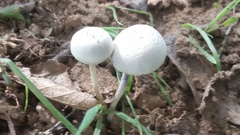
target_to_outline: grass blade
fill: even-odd
[[[94,135],[100,135],[102,127],[103,127],[103,115],[100,115],[100,117],[97,122],[96,127],[94,131]]]
[[[106,31],[114,38],[118,35],[118,31],[117,33],[116,30],[122,30],[126,28],[120,27],[101,27]]]
[[[129,93],[132,87],[133,81],[133,75],[129,75],[128,82],[126,87],[126,91],[124,92]]]
[[[198,31],[203,38],[207,44],[212,53],[214,58],[216,62],[216,67],[217,71],[220,71],[221,70],[221,66],[220,62],[219,55],[216,50],[216,49],[213,44],[212,42],[205,31],[204,31],[199,27],[198,26],[187,23],[180,26],[183,26],[181,27],[188,28],[193,28],[193,29]]]
[[[233,24],[229,26],[225,33],[225,35],[223,41],[221,42],[223,46],[222,46],[220,50],[220,53],[221,55],[223,50],[226,45],[227,38],[232,28]]]
[[[151,26],[154,26],[154,20],[152,14],[148,12],[134,9],[127,8],[123,7],[115,6],[115,8],[116,8],[129,11],[135,13],[139,14],[148,15],[149,17],[150,22]]]
[[[10,85],[8,86],[12,85],[12,82],[9,76],[9,75],[6,70],[3,64],[0,62],[0,69],[1,75],[7,85]]]
[[[3,19],[14,19],[22,21],[25,21],[24,17],[20,12],[20,6],[18,5],[10,5],[12,6],[3,7],[5,8],[0,8],[0,18]]]
[[[143,135],[142,131],[142,127],[141,127],[136,115],[136,112],[133,106],[129,97],[125,94],[125,98],[126,98],[128,103],[130,107],[134,117],[137,122],[138,122],[138,126],[137,127],[140,134],[141,135]]]
[[[133,81],[133,75],[129,75],[129,76],[126,88],[125,93],[129,93],[132,87]],[[120,72],[116,70],[116,74],[118,81],[119,83],[121,79],[121,73]]]
[[[137,118],[136,113],[136,111],[135,111],[131,101],[129,97],[125,94],[125,98],[126,98],[128,103],[130,107],[132,112],[135,119]]]
[[[152,74],[157,84],[160,89],[160,90],[165,97],[167,101],[170,106],[173,106],[173,104],[169,95],[165,90],[164,88],[159,81],[155,72],[152,73]]]
[[[207,33],[212,32],[208,30],[211,29],[211,28],[215,23],[221,19],[233,9],[240,1],[240,0],[234,0],[224,8],[213,20],[208,26],[206,26],[208,27],[203,30]]]
[[[112,30],[106,30],[110,35],[112,38],[115,38],[118,34],[116,31]]]
[[[209,29],[208,31],[210,32],[216,30],[221,26],[219,25],[214,25],[210,28]]]
[[[101,104],[97,105],[88,110],[85,115],[76,133],[74,134],[76,135],[80,135],[92,122],[102,106],[100,105]]]
[[[201,47],[195,39],[191,36],[189,36],[189,39],[192,44],[207,58],[207,60],[214,64],[216,64],[216,61],[212,55],[211,55]]]
[[[123,27],[101,27],[105,30],[122,30],[126,28]]]
[[[125,121],[126,120],[122,119],[122,124],[121,128],[122,126],[122,131],[121,135],[125,135]],[[125,106],[122,100],[122,112],[125,112]]]
[[[120,118],[123,119],[128,122],[137,127],[138,124],[135,119],[134,119],[127,115],[122,112],[119,112],[115,111],[114,114]]]
[[[29,95],[28,97],[29,93],[29,90],[27,86],[25,86],[25,101],[24,112],[26,112],[28,105],[29,97],[28,99]]]
[[[76,128],[59,112],[49,101],[36,87],[20,70],[17,67],[10,59],[1,58],[0,61],[2,63],[7,64],[7,66],[11,69],[14,74],[18,75],[24,82],[25,84],[31,91],[44,105],[53,115],[65,125],[70,132],[74,134],[76,132]]]
[[[228,19],[220,25],[223,25],[221,26],[227,27],[238,21],[238,18],[234,16]]]
[[[153,74],[155,74],[158,79],[166,86],[169,90],[174,91],[161,77],[154,71]]]
[[[120,118],[125,120],[126,121],[130,123],[136,127],[141,126],[142,129],[145,134],[146,135],[151,135],[150,131],[137,121],[129,116],[121,112],[119,112],[115,111],[114,114]]]
[[[105,8],[112,10],[113,14],[113,16],[115,20],[118,24],[122,26],[123,24],[122,23],[118,21],[118,19],[115,8],[113,7],[115,6],[108,6]]]
[[[119,83],[121,80],[122,75],[121,74],[118,70],[115,69],[117,78],[118,80]]]

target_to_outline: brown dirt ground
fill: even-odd
[[[168,106],[165,98],[160,91],[154,79],[151,75],[146,75],[135,77],[133,87],[129,95],[137,112],[137,115],[141,123],[149,128],[154,135],[180,135],[184,134],[189,135],[204,135],[208,134],[215,135],[235,135],[240,134],[240,110],[239,106],[240,68],[240,49],[239,42],[240,30],[239,23],[234,24],[228,36],[226,44],[223,48],[221,54],[222,71],[217,73],[214,66],[208,62],[188,40],[188,35],[192,34],[203,46],[207,46],[197,32],[190,30],[182,29],[180,25],[187,22],[203,27],[212,20],[220,10],[232,0],[224,0],[219,8],[215,8],[211,5],[217,0],[173,0],[171,2],[163,0],[155,0],[160,2],[157,5],[149,4],[148,9],[153,15],[155,27],[162,35],[169,35],[175,37],[175,43],[168,46],[168,57],[162,67],[156,71],[175,90],[172,92],[168,90],[175,106]],[[36,11],[28,14],[29,23],[25,23],[8,19],[6,20],[0,20],[0,35],[2,39],[0,43],[0,57],[12,59],[25,74],[30,73],[32,80],[38,80],[40,86],[53,84],[52,89],[61,89],[63,85],[64,87],[79,89],[88,94],[89,101],[75,106],[69,103],[64,103],[48,95],[49,88],[42,92],[49,98],[53,100],[53,104],[65,115],[69,114],[73,107],[80,109],[70,116],[69,120],[77,126],[81,121],[87,108],[91,107],[95,100],[92,96],[93,94],[87,65],[79,63],[71,56],[68,49],[71,36],[78,30],[85,26],[119,26],[113,19],[111,10],[104,8],[109,5],[125,6],[135,8],[139,8],[138,4],[128,1],[123,0],[119,1],[105,0],[53,0],[49,1],[40,1]],[[30,93],[29,98],[29,104],[27,112],[23,111],[25,100],[24,86],[15,75],[9,71],[12,81],[12,86],[7,86],[4,80],[0,78],[0,134],[4,135],[9,133],[9,126],[12,122],[17,135],[26,135],[39,134],[51,128],[54,124],[58,122],[54,116],[42,105],[34,95]],[[98,65],[99,82],[101,90],[105,97],[110,98],[114,94],[118,84],[114,70],[110,62],[108,61]],[[117,10],[117,14],[120,22],[126,27],[136,24],[150,24],[148,16],[128,12],[130,11]],[[109,134],[113,135],[117,135],[121,134],[121,123],[119,119],[115,118],[113,124],[105,123],[101,134],[105,135]],[[213,32],[213,42],[219,52],[223,46],[221,42],[225,35],[226,29],[222,28]],[[4,0],[0,2],[0,7],[4,7],[7,5],[28,3],[28,0],[22,0],[10,1]],[[135,128],[131,125],[126,125],[126,134],[131,135],[135,135],[139,134]],[[54,134],[71,134],[64,127],[60,126],[54,130]],[[49,81],[49,78],[57,75],[61,76],[64,81],[60,78],[58,84]],[[82,134],[86,135],[93,134],[94,127],[95,122]],[[126,103],[127,107],[125,113],[132,116],[130,109]],[[239,16],[240,8],[236,8],[236,15]],[[146,8],[146,5],[142,4],[141,9]],[[53,31],[49,35],[49,29]]]

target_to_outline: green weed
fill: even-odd
[[[127,115],[122,112],[118,112],[116,111],[112,112],[105,108],[101,105],[100,104],[93,107],[87,111],[75,135],[80,135],[94,120],[97,115],[99,116],[98,120],[97,121],[96,127],[94,131],[94,135],[96,134],[100,134],[102,127],[103,115],[112,113],[114,114],[123,120],[124,120],[130,123],[136,127],[145,134],[147,135],[151,135],[151,134],[148,129],[147,129],[141,124],[139,122],[135,116],[135,119],[134,119]],[[134,112],[136,115],[135,111]],[[129,100],[130,102],[130,99]]]
[[[125,10],[135,13],[149,16],[149,18],[151,26],[154,26],[154,20],[152,14],[148,12],[134,9],[127,8],[123,7],[115,6],[108,6],[105,8],[112,10],[113,14],[113,16],[115,20],[119,25],[124,25],[118,21],[118,18],[116,12],[116,8],[119,9]]]
[[[189,36],[189,39],[193,44],[206,58],[211,63],[216,65],[216,69],[217,71],[221,71],[220,55],[211,40],[212,36],[207,33],[209,33],[221,27],[226,27],[230,26],[231,27],[236,21],[237,23],[238,18],[235,16],[230,17],[230,18],[225,21],[221,23],[217,23],[221,20],[240,2],[240,0],[234,0],[224,8],[207,26],[204,30],[197,26],[189,23],[182,24],[181,27],[184,28],[190,28],[195,30],[199,32],[199,33],[203,38],[207,44],[207,45],[210,50],[212,54],[209,54],[204,48],[199,45],[195,39],[191,36]],[[224,44],[226,41],[226,36],[223,41]]]
[[[102,107],[103,106],[99,104],[95,106],[88,110],[85,115],[76,133],[74,134],[76,135],[80,135],[93,121],[95,117],[98,113],[99,111]],[[95,131],[98,132],[100,131]]]
[[[24,17],[20,12],[20,6],[18,5],[10,5],[12,6],[3,7],[5,8],[0,8],[0,19],[14,19],[22,21],[25,21]]]
[[[170,106],[173,106],[173,104],[169,95],[166,91],[165,89],[160,82],[160,81],[168,88],[173,91],[171,87],[155,72],[152,73],[152,74],[161,92],[165,97],[167,101]]]
[[[29,90],[27,86],[25,86],[25,101],[24,112],[28,111],[27,110],[28,105],[29,101],[28,103],[29,99]]]
[[[208,25],[204,30],[207,34],[208,33],[219,28],[219,27],[223,25],[224,24],[218,24],[217,22],[219,21],[229,13],[240,1],[240,0],[234,0],[229,4],[219,13],[218,14]],[[226,24],[230,23],[231,24],[237,21],[237,17],[232,17],[226,21],[229,22]],[[233,21],[228,21],[228,20],[232,20]]]
[[[0,62],[1,64],[10,68],[14,74],[19,76],[24,82],[27,88],[29,88],[31,91],[52,114],[59,120],[63,123],[72,134],[76,133],[76,128],[59,112],[51,103],[36,87],[19,69],[18,68],[10,59],[0,58]]]
[[[5,82],[8,86],[11,86],[12,84],[12,82],[9,76],[9,75],[6,70],[3,64],[3,63],[0,62],[0,66],[1,72],[2,75],[1,75],[3,78]],[[25,86],[25,94],[26,96],[25,101],[24,112],[26,112],[28,105],[28,88],[29,87]]]
[[[209,39],[209,35],[199,27],[198,26],[187,23],[188,24],[183,24],[182,27],[187,28],[191,28],[198,31],[200,34],[204,39],[212,53],[213,57],[213,58],[209,56],[211,55],[205,55],[206,58],[212,63],[216,65],[217,72],[218,71],[222,70],[221,69],[220,59],[219,58],[220,54],[218,54],[218,53],[210,38]],[[200,45],[199,48],[202,48],[199,50],[204,50]],[[206,50],[205,52],[207,52]]]

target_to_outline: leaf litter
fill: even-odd
[[[29,77],[29,78],[44,95],[50,99],[56,101],[65,105],[73,107],[82,110],[87,110],[92,107],[98,103],[97,99],[94,98],[93,95],[82,91],[77,83],[71,81],[67,72],[68,68],[68,67],[63,64],[53,60],[48,60],[48,61],[40,63],[41,64],[31,66],[28,72],[25,68],[24,71],[25,75]]]

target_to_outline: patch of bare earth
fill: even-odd
[[[49,1],[38,1],[36,7],[37,11],[29,11],[28,18],[30,21],[27,23],[16,21],[10,19],[4,20],[0,20],[0,56],[3,58],[11,58],[19,67],[36,85],[42,93],[51,100],[54,105],[66,117],[74,108],[78,109],[68,118],[76,127],[80,124],[86,110],[98,103],[93,92],[91,84],[88,66],[77,62],[71,55],[69,51],[69,41],[74,33],[85,26],[118,26],[112,15],[112,11],[105,8],[108,5],[123,6],[145,10],[147,8],[153,15],[155,27],[164,36],[168,46],[168,57],[163,66],[158,69],[157,73],[175,90],[172,92],[166,88],[175,106],[169,106],[164,96],[160,91],[151,74],[135,77],[133,86],[129,95],[133,103],[140,121],[143,125],[149,128],[154,135],[171,134],[210,134],[217,135],[221,134],[232,135],[240,134],[239,95],[240,80],[239,76],[240,32],[239,23],[235,24],[227,37],[227,41],[224,47],[221,42],[225,35],[226,29],[220,29],[211,33],[213,37],[212,41],[221,54],[222,71],[217,73],[214,66],[208,62],[202,54],[189,42],[188,37],[189,34],[193,35],[203,47],[207,48],[206,44],[199,34],[191,30],[183,29],[179,26],[187,22],[203,27],[211,21],[221,9],[232,1],[228,0],[222,2],[220,8],[215,8],[211,5],[216,1],[194,0],[142,0],[141,2],[120,0],[119,1],[103,0],[53,0]],[[16,132],[16,134],[33,134],[46,133],[46,131],[55,125],[58,121],[38,100],[31,92],[29,96],[29,104],[26,112],[22,111],[25,104],[25,88],[20,78],[8,70],[12,83],[9,87],[1,77],[0,84],[0,134],[3,135]],[[118,84],[114,70],[110,62],[107,61],[97,66],[99,78],[100,89],[105,98],[111,99],[117,88]],[[133,13],[117,9],[118,18],[124,27],[139,23],[150,24],[148,16]],[[114,122],[110,124],[104,121],[103,129],[101,134],[108,134],[117,135],[121,134],[121,120],[114,116]],[[26,0],[9,1],[0,1],[1,8],[13,4],[19,4],[30,3]],[[139,134],[136,128],[129,124],[126,124],[126,134],[133,135]],[[54,131],[55,134],[71,134],[60,124]],[[87,135],[93,134],[94,127],[94,122],[83,134]],[[125,113],[132,116],[132,114],[127,102],[124,102],[127,106]],[[236,8],[236,14],[239,15],[239,8]]]

